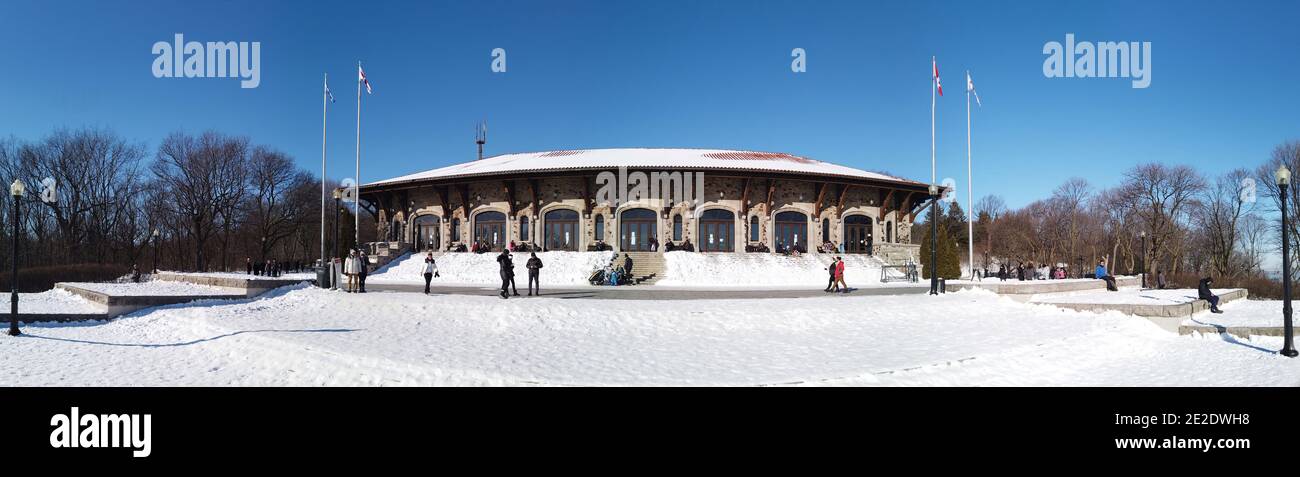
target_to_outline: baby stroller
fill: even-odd
[[[606,279],[606,275],[605,270],[601,269],[597,269],[590,275],[588,280],[590,284],[595,285],[601,285],[605,284]]]

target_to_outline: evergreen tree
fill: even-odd
[[[961,273],[958,249],[944,221],[940,220],[938,224],[938,231],[937,262],[938,276],[947,279],[960,279]],[[927,279],[931,277],[930,258],[931,237],[930,233],[931,229],[927,226],[924,230],[919,257],[922,267],[922,277]]]

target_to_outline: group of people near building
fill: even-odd
[[[273,277],[279,277],[285,273],[298,273],[306,270],[308,266],[306,262],[298,260],[283,262],[273,258],[260,262],[253,262],[250,257],[246,257],[246,274],[251,275]]]
[[[1067,266],[1051,266],[1044,264],[1040,264],[1036,266],[1033,262],[1027,262],[1011,267],[1004,264],[1000,265],[996,272],[996,276],[999,280],[1004,281],[1008,279],[1016,279],[1020,281],[1033,280],[1065,279],[1069,277],[1069,272]],[[989,269],[985,268],[982,275],[984,277],[988,277],[993,273]]]

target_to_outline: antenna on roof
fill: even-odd
[[[478,147],[478,158],[479,160],[483,159],[483,149],[486,142],[487,130],[487,124],[486,120],[484,120],[477,125],[476,126],[476,143]]]

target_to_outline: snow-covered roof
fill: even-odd
[[[603,170],[616,171],[620,166],[632,169],[696,169],[807,174],[886,181],[914,185],[925,185],[918,182],[887,175],[829,163],[791,154],[735,150],[651,148],[617,148],[604,149],[566,150],[505,154],[365,184],[365,187],[391,185],[418,181],[532,172],[548,172],[572,170]]]

